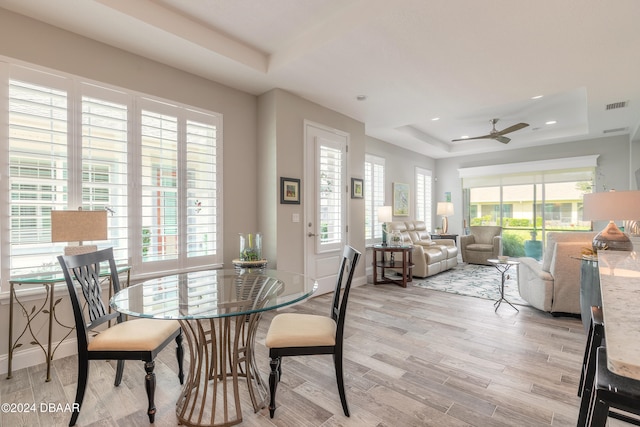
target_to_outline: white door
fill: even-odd
[[[305,253],[305,274],[316,279],[319,284],[318,294],[334,291],[338,268],[343,247],[347,241],[347,150],[349,135],[314,123],[305,122],[305,168],[304,187],[306,238]]]

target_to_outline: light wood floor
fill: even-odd
[[[269,419],[267,409],[254,413],[248,400],[243,401],[243,426],[390,426],[575,426],[579,402],[576,392],[586,336],[579,319],[554,317],[529,307],[520,307],[519,313],[504,303],[495,314],[492,301],[443,293],[411,286],[405,289],[392,285],[365,285],[352,290],[347,319],[345,361],[347,396],[351,411],[351,418],[344,417],[339,401],[331,356],[287,358],[283,360],[283,376],[278,391],[278,408],[274,419]],[[118,388],[113,386],[114,370],[112,363],[95,361],[91,363],[89,386],[78,422],[82,426],[148,426],[142,364],[128,361],[123,382]],[[67,357],[53,362],[53,381],[44,383],[45,367],[41,365],[15,372],[12,380],[0,379],[0,402],[51,402],[70,403],[75,395],[76,357]],[[156,426],[176,426],[175,403],[180,391],[176,373],[175,352],[171,345],[157,359]],[[69,419],[69,413],[33,413],[29,414],[1,414],[1,426],[66,426]],[[256,352],[264,374],[268,373],[268,358],[263,339],[272,314],[268,313],[262,319]],[[322,295],[294,309],[298,311],[326,314],[330,298]],[[614,420],[610,426],[624,425]]]

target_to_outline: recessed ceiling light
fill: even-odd
[[[365,101],[367,98],[367,96],[365,95],[359,95],[355,98],[359,101]]]
[[[464,135],[459,138],[461,139],[467,139],[470,137],[468,135]]]
[[[545,122],[546,125],[552,125],[557,123],[557,121],[553,120]]]
[[[539,99],[543,97],[543,95],[537,95],[530,98],[534,100],[536,99]]]
[[[439,117],[435,117],[430,120],[435,121],[437,121],[441,119]]]

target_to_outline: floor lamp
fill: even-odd
[[[640,191],[612,191],[608,192],[602,192],[585,194],[583,200],[583,219],[591,221],[605,220],[609,221],[608,225],[599,233],[593,239],[592,244],[594,252],[598,250],[612,250],[633,251],[633,245],[628,235],[619,229],[614,222],[616,220],[627,220],[635,218],[640,218]]]
[[[442,234],[448,234],[448,217],[454,214],[453,202],[437,202],[437,215],[442,215]]]
[[[76,255],[97,251],[97,245],[83,245],[83,241],[105,240],[108,238],[107,227],[107,210],[93,211],[80,210],[51,211],[51,242],[78,242],[78,245],[70,246],[64,247],[64,255]]]

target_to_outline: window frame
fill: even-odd
[[[414,198],[415,202],[415,220],[424,221],[429,231],[433,229],[433,171],[424,167],[416,166],[415,169],[414,181],[414,186],[416,194]],[[424,190],[421,195],[418,190],[422,187],[420,186],[424,186]],[[420,205],[420,199],[424,199],[422,205]],[[420,180],[427,181],[428,176],[428,182],[419,182]],[[424,216],[424,218],[421,217],[421,212]]]
[[[124,242],[109,235],[110,240],[91,242],[101,247],[127,245],[126,250],[117,255],[118,263],[132,265],[132,281],[160,275],[222,266],[223,260],[223,197],[222,188],[223,166],[223,115],[218,113],[57,71],[7,58],[0,57],[0,75],[5,82],[0,89],[0,97],[9,102],[9,82],[17,81],[65,92],[67,102],[66,118],[62,119],[66,124],[66,145],[65,173],[60,185],[65,190],[50,207],[57,209],[75,209],[83,204],[97,207],[110,183],[105,183],[101,191],[99,180],[82,178],[97,177],[105,171],[85,159],[82,153],[85,146],[83,130],[83,103],[88,98],[125,105],[127,110],[126,125],[126,183],[126,208],[118,209],[127,220]],[[143,237],[141,231],[141,214],[140,185],[142,178],[140,118],[140,109],[150,104],[177,117],[184,122],[211,125],[214,157],[207,161],[211,164],[209,176],[214,180],[213,201],[207,214],[214,219],[210,223],[212,244],[204,245],[207,250],[198,252],[197,256],[189,256],[187,235],[180,239],[184,241],[176,259],[169,262],[142,262]],[[12,275],[12,254],[11,201],[12,161],[18,142],[11,146],[8,131],[7,138],[0,141],[0,155],[7,160],[0,167],[0,203],[6,207],[0,214],[0,293],[8,293],[8,283]],[[194,174],[189,168],[186,152],[187,132],[183,126],[178,137],[178,161],[175,172],[179,177],[176,216],[179,234],[189,227],[189,211],[185,202],[200,188],[192,182]],[[47,254],[48,269],[52,272],[59,271],[56,257],[68,243],[51,244],[49,237],[40,234],[50,233],[50,220],[40,212],[38,219],[38,243]],[[9,130],[9,109],[0,114],[0,127]],[[26,277],[41,274],[36,272],[19,276]],[[47,186],[47,179],[44,180],[37,186]],[[35,156],[28,155],[24,158],[34,160]],[[110,231],[113,219],[110,214]]]
[[[386,167],[386,159],[382,157],[366,153],[365,160],[364,194],[365,204],[365,219],[364,223],[365,231],[365,244],[370,245],[376,243],[382,239],[382,229],[377,217],[377,211],[378,207],[384,206],[386,199],[385,187]],[[370,228],[366,224],[371,224]],[[381,173],[381,177],[377,176]]]

